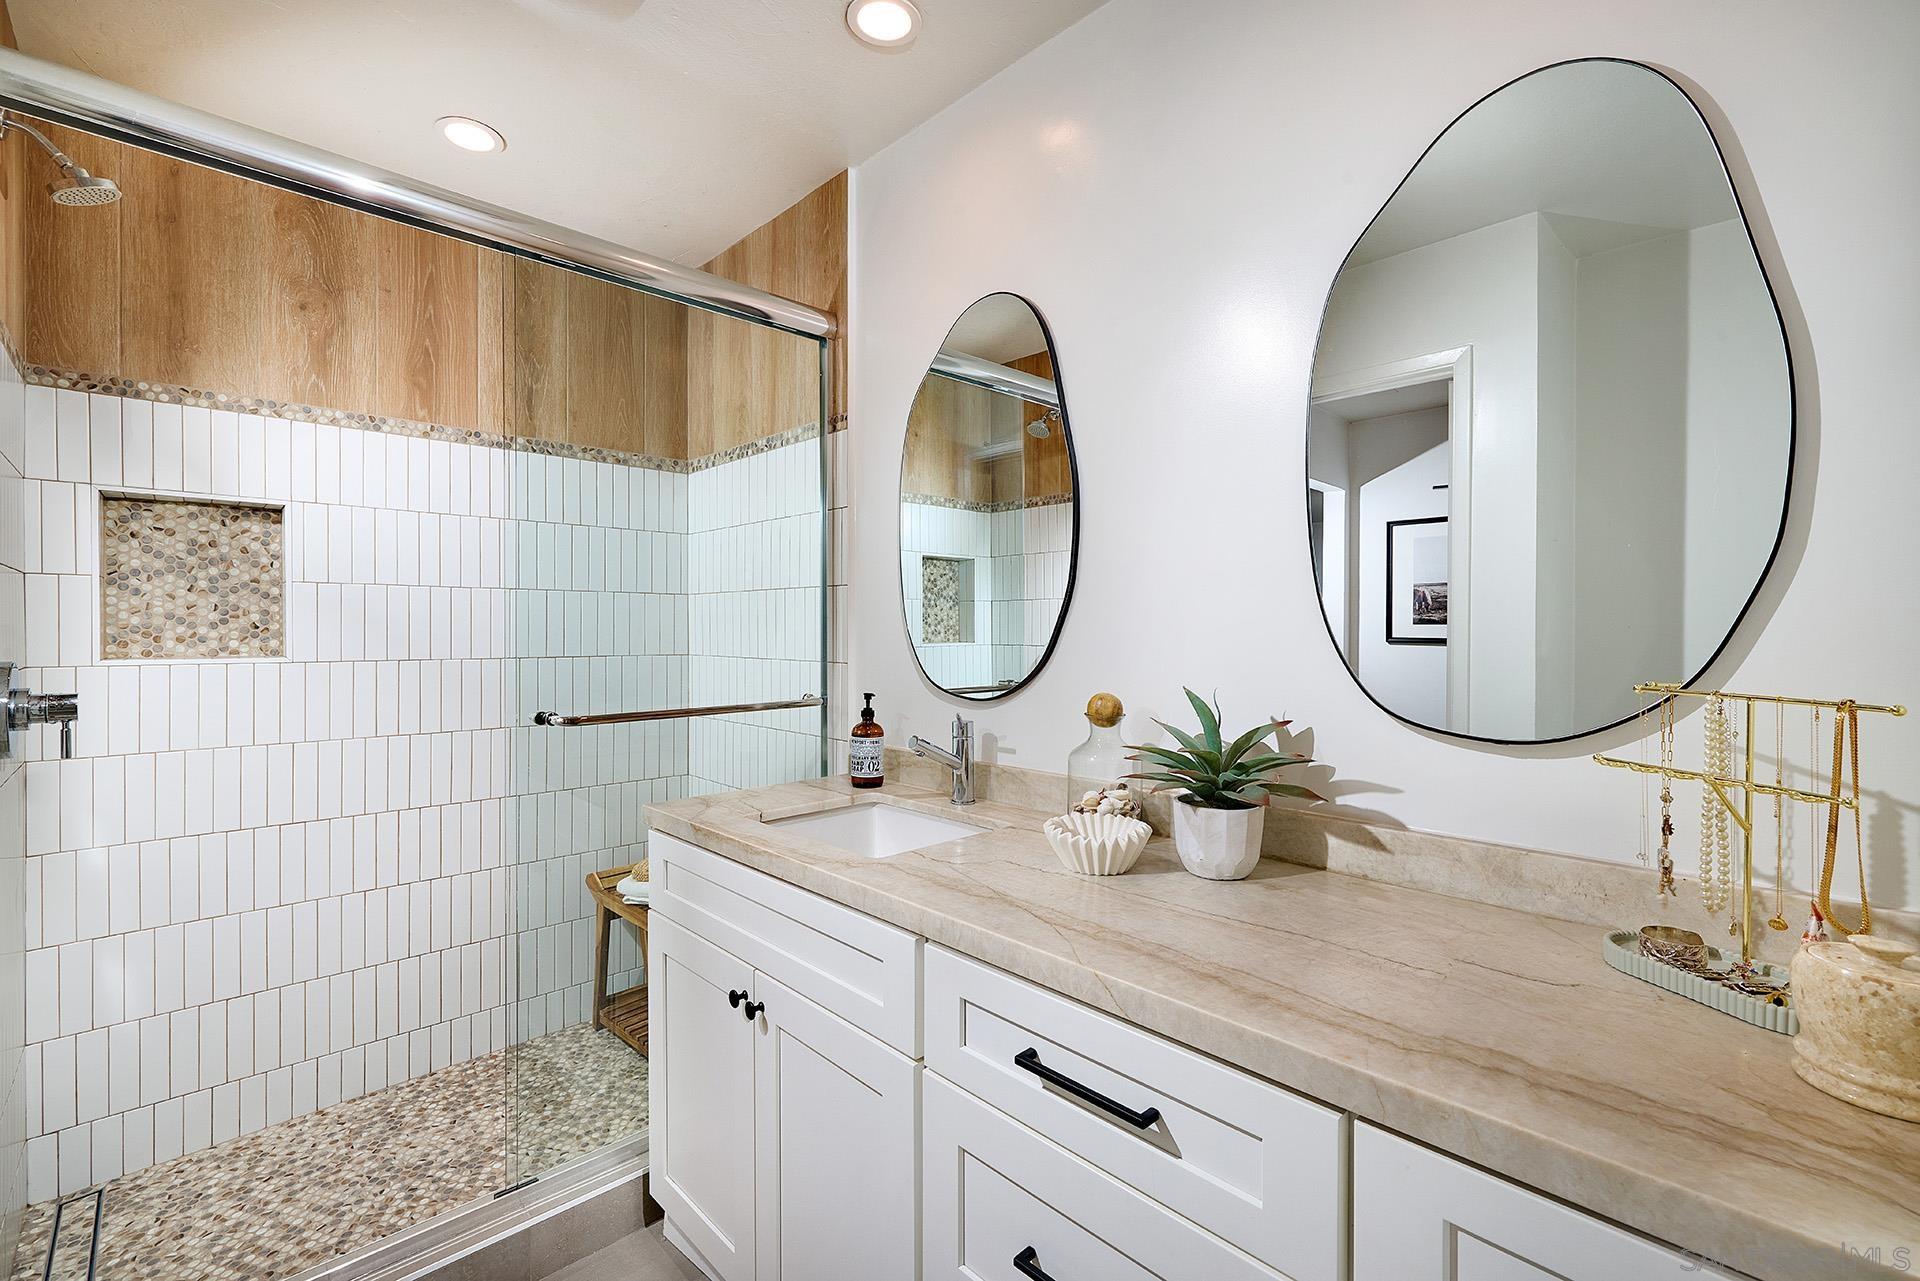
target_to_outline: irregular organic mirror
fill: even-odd
[[[953,325],[921,383],[909,415],[901,467],[900,552],[905,623],[917,660],[928,679],[949,693],[975,699],[997,698],[1018,689],[1046,662],[1063,621],[1072,589],[1077,543],[1077,474],[1057,366],[1046,325],[1028,302],[1014,294],[994,293],[973,304]]]
[[[1771,563],[1784,519],[1795,429],[1789,359],[1777,309],[1715,141],[1690,99],[1669,79],[1638,63],[1584,59],[1536,71],[1483,98],[1442,133],[1361,236],[1334,282],[1319,335],[1308,424],[1308,522],[1313,565],[1330,634],[1357,680],[1384,710],[1423,727],[1499,742],[1551,741],[1593,732],[1636,714],[1636,681],[1691,682],[1725,645]]]

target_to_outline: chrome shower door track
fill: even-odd
[[[342,1257],[301,1272],[288,1281],[408,1281],[429,1276],[433,1271],[602,1193],[646,1175],[648,1168],[648,1139],[644,1133],[617,1142],[488,1199],[469,1203]]]

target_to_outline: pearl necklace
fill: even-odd
[[[1731,903],[1732,846],[1728,811],[1718,792],[1710,786],[1702,787],[1700,851],[1700,874],[1703,905],[1710,914],[1716,914]],[[1709,701],[1703,722],[1704,748],[1703,769],[1708,776],[1723,779],[1731,777],[1733,753],[1733,734],[1724,700],[1716,697]]]

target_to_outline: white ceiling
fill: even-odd
[[[999,292],[976,301],[954,324],[941,348],[1003,364],[1044,350],[1048,346],[1040,322],[1029,304],[1017,295]]]
[[[1544,70],[1498,92],[1469,111],[1428,153],[1357,246],[1351,264],[1370,262],[1535,211],[1552,214],[1555,228],[1576,256],[1726,219],[1737,212],[1723,166],[1700,117],[1677,88],[1651,71],[1618,62],[1586,62]]]
[[[914,46],[886,53],[855,42],[844,24],[845,0],[9,0],[22,51],[334,152],[685,263],[702,263],[844,168],[861,162],[1099,5],[1102,0],[917,0],[925,21]],[[507,136],[505,153],[477,156],[455,150],[433,123],[447,113],[479,117]]]

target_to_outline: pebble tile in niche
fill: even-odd
[[[648,1063],[610,1035],[582,1025],[547,1036],[302,1116],[106,1183],[98,1274],[104,1281],[280,1281],[506,1187],[510,1093],[526,1103],[516,1108],[516,1162],[524,1178],[646,1126]],[[28,1207],[11,1272],[12,1281],[32,1281],[43,1274],[54,1202]],[[85,1281],[91,1215],[77,1203],[63,1220],[52,1281]]]
[[[959,561],[945,557],[924,556],[922,560],[922,642],[927,643],[959,643],[965,639],[961,623],[962,583],[962,567]]]
[[[282,513],[279,509],[241,504],[160,500],[103,495],[101,513],[102,659],[248,658],[277,657],[284,653]]]

